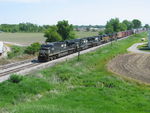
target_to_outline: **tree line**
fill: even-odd
[[[46,30],[50,27],[52,26],[48,25],[40,25],[42,26],[35,24],[33,24],[28,22],[26,23],[12,24],[1,24],[0,27],[0,31],[7,32],[15,33],[16,32],[45,32],[45,30]],[[79,31],[83,29],[86,31],[89,31],[90,28],[97,28],[102,29],[100,28],[105,28],[105,26],[99,25],[72,25],[74,30]]]
[[[17,24],[1,24],[0,27],[0,31],[7,32],[13,32],[11,33],[20,32],[43,32],[47,29],[48,29],[50,25],[46,25],[40,26],[35,24],[29,23],[21,23]]]
[[[64,21],[57,21],[59,22],[55,25],[51,25],[53,26],[47,25],[39,26],[35,24],[29,23],[11,24],[1,24],[0,27],[0,31],[7,32],[44,32],[44,36],[46,37],[46,42],[64,41],[65,40],[74,39],[75,37],[74,29],[77,28],[81,28],[85,27],[90,28],[88,27],[100,28],[104,28],[104,26],[99,26],[97,25],[93,26],[91,25],[87,26],[81,25],[83,26],[74,26],[71,24],[69,24],[67,20],[62,20]],[[129,30],[139,28],[143,27],[142,26],[142,22],[140,20],[136,19],[132,20],[133,21],[125,20],[121,22],[120,21],[118,18],[113,18],[109,20],[105,26],[105,28],[104,30],[99,32],[99,35],[114,33],[121,31]],[[144,27],[146,28],[150,28],[150,27],[147,23]]]
[[[68,21],[64,20],[62,21],[60,21],[56,24],[58,25],[50,26],[46,31],[44,36],[47,38],[46,41],[47,42],[63,41],[65,40],[74,39],[75,37],[74,28],[73,30],[73,25],[68,23]],[[120,21],[118,18],[113,18],[109,20],[105,26],[105,29],[99,32],[99,35],[108,34],[116,33],[122,31],[130,30],[133,29],[140,28],[142,27],[142,23],[141,21],[137,19],[133,19],[132,21],[126,20],[125,20],[121,22]],[[144,27],[146,28],[150,28],[150,27],[147,23]]]
[[[100,35],[105,34],[115,33],[116,32],[129,30],[139,28],[143,27],[142,26],[142,22],[141,21],[137,19],[133,19],[132,21],[126,20],[125,20],[121,22],[120,21],[118,18],[113,18],[108,21],[107,22],[106,27],[105,25],[105,30],[104,31],[100,31],[99,33]],[[144,27],[146,28],[149,28],[149,25],[147,24],[146,23]]]

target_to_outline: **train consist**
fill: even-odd
[[[82,38],[79,39],[67,40],[63,42],[54,42],[45,44],[44,43],[41,47],[39,52],[38,61],[41,62],[49,61],[64,56],[80,51],[96,46],[112,41],[118,39],[123,38],[129,36],[133,34],[135,34],[146,31],[146,29],[142,28],[139,29],[137,29],[125,31],[112,34],[103,35],[90,37]]]

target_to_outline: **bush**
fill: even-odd
[[[23,76],[17,75],[11,75],[9,79],[10,82],[14,83],[18,83],[23,80]]]
[[[99,31],[99,35],[104,35],[105,34],[104,30],[100,30],[102,31]]]
[[[28,54],[32,54],[33,55],[37,52],[38,52],[41,46],[39,43],[34,43],[32,44],[25,49],[25,53]]]
[[[24,49],[22,47],[16,46],[12,46],[11,48],[11,52],[8,52],[7,56],[8,54],[8,58],[12,59],[11,58],[21,55],[22,54],[23,54]]]

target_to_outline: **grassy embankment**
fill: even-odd
[[[18,83],[13,83],[9,81],[0,84],[0,100],[1,112],[7,112],[7,111],[15,113],[141,113],[150,112],[150,91],[149,87],[135,82],[130,80],[123,79],[111,73],[107,70],[107,66],[108,61],[117,55],[122,54],[127,52],[126,49],[133,44],[140,41],[140,37],[141,38],[146,36],[145,32],[141,34],[135,35],[127,39],[113,43],[114,46],[108,45],[93,52],[85,54],[80,56],[80,61],[77,61],[77,58],[75,58],[47,69],[41,70],[41,71],[25,77]]]

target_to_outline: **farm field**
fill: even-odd
[[[44,42],[45,38],[43,35],[43,33],[0,33],[0,41],[5,41],[17,43],[21,44],[30,45],[31,43],[38,42]]]
[[[0,33],[0,41],[5,41],[17,43],[21,44],[30,45],[31,43],[38,42],[42,43],[44,42],[46,38],[44,37],[44,33]],[[81,38],[85,37],[98,35],[98,32],[86,32],[80,31],[82,32],[75,32],[76,36],[76,38]]]
[[[112,60],[109,64],[109,69],[114,72],[120,74],[118,75],[123,75],[129,77],[133,79],[138,80],[145,83],[150,83],[150,65],[149,67],[150,61],[150,54],[141,54],[129,53],[131,54],[126,54],[118,56]]]
[[[140,42],[140,39],[146,36],[146,33],[140,33],[142,34],[134,35],[127,39],[115,42],[113,42],[112,46],[108,45],[97,50],[80,56],[80,60],[77,62],[77,57],[62,63],[56,65],[56,66],[35,72],[26,76],[21,79],[19,83],[14,83],[10,80],[0,84],[0,112],[5,113],[145,113],[150,112],[149,107],[150,109],[150,88],[149,90],[150,85],[141,84],[135,81],[120,77],[108,71],[107,67],[107,63],[116,56],[122,54],[127,53],[127,48],[135,43]]]

